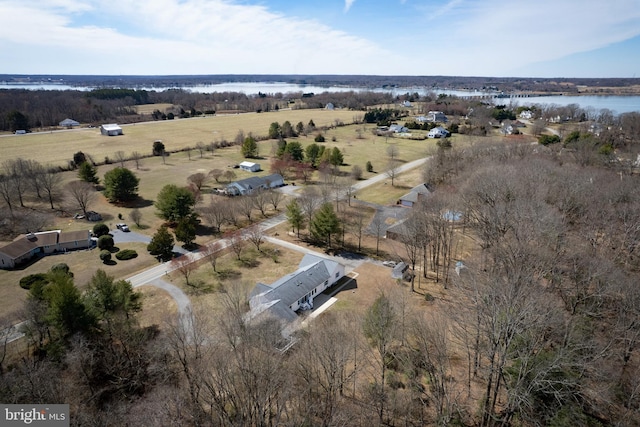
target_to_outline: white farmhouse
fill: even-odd
[[[448,137],[451,133],[445,129],[441,127],[437,127],[432,129],[431,129],[428,134],[428,138],[441,138]]]

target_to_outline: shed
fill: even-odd
[[[393,279],[400,280],[404,279],[406,273],[409,267],[406,263],[402,262],[399,262],[393,269],[391,273],[391,276]]]
[[[239,168],[246,171],[253,172],[257,172],[261,170],[261,167],[259,163],[257,163],[246,161],[244,161],[239,164]]]
[[[100,131],[102,135],[112,136],[123,135],[123,131],[121,127],[119,125],[115,124],[104,124],[100,126]]]

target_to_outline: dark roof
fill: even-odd
[[[58,231],[47,231],[49,232],[32,233],[22,236],[11,243],[1,248],[0,251],[10,257],[17,258],[39,247],[54,245],[58,243]]]

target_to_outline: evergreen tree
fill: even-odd
[[[191,216],[180,219],[176,227],[175,232],[176,239],[184,244],[185,247],[188,247],[192,245],[196,237],[196,233],[197,219],[196,215],[191,215]]]
[[[290,154],[292,160],[299,161],[297,162],[303,161],[304,157],[304,152],[301,144],[297,141],[293,141],[288,143],[285,147],[284,152]]]
[[[80,165],[78,172],[78,176],[80,180],[90,183],[95,184],[99,184],[99,179],[97,176],[97,168],[91,163],[87,161],[83,161]]]
[[[155,256],[162,261],[167,261],[172,259],[173,255],[174,238],[169,232],[166,226],[163,225],[154,235],[150,243],[148,244],[147,249],[151,255]]]
[[[255,139],[252,135],[248,135],[250,136],[246,137],[242,145],[241,151],[243,156],[246,158],[258,158],[258,147],[257,143]]]
[[[280,138],[282,135],[282,130],[278,122],[272,122],[270,126],[268,133],[268,137],[269,139],[273,139]]]
[[[340,223],[338,218],[333,209],[333,205],[330,203],[324,203],[315,214],[310,225],[310,230],[314,238],[322,241],[326,241],[327,247],[331,247],[331,236],[339,232],[340,230]]]
[[[343,164],[344,160],[343,154],[342,154],[341,150],[336,147],[333,147],[329,159],[330,164],[334,166],[339,166]]]
[[[182,188],[172,184],[168,184],[163,187],[157,197],[155,206],[158,210],[157,216],[174,223],[193,214],[193,209],[196,201],[193,193],[186,188]]]
[[[104,177],[104,194],[110,202],[122,202],[129,201],[136,198],[138,195],[138,190],[139,180],[133,172],[126,168],[121,167],[117,167],[106,173]]]
[[[294,198],[286,207],[287,210],[286,215],[290,224],[295,231],[297,231],[297,236],[300,237],[300,229],[304,224],[304,216],[300,207],[297,202]]]

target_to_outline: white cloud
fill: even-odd
[[[0,62],[3,73],[116,74],[312,74],[507,75],[527,69],[527,64],[538,64],[606,46],[640,34],[640,11],[635,0],[618,0],[603,10],[601,1],[585,0],[577,7],[571,0],[540,0],[535,3],[512,2],[506,5],[502,0],[448,0],[430,2],[430,6],[407,1],[403,9],[412,8],[420,13],[409,13],[401,18],[384,9],[367,11],[366,23],[358,13],[341,16],[343,26],[362,35],[357,37],[313,18],[293,17],[269,10],[267,1],[254,5],[234,0],[114,0],[0,0]],[[356,0],[345,0],[346,13]]]
[[[346,13],[348,12],[355,1],[356,0],[345,0],[344,12]]]

